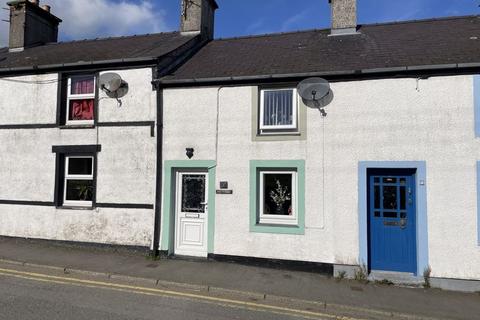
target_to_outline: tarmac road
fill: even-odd
[[[183,293],[169,295],[159,290],[155,290],[144,287],[125,286],[88,280],[76,281],[63,277],[32,275],[24,273],[7,272],[4,270],[0,272],[0,319],[10,320],[15,319],[58,320],[97,319],[113,319],[117,320],[128,319],[208,320],[239,319],[291,320],[296,319],[335,319],[335,317],[298,310],[284,310],[280,307],[271,309],[263,307],[254,303],[248,304],[237,303],[233,300],[217,298],[209,300],[198,298],[193,294]],[[358,318],[345,318],[353,320]]]
[[[334,319],[351,320],[366,319],[385,320],[436,319],[461,320],[480,319],[480,293],[465,293],[445,291],[434,289],[410,288],[374,283],[362,283],[351,280],[337,280],[315,273],[284,270],[205,260],[165,259],[154,261],[145,258],[144,253],[125,252],[64,245],[53,245],[49,242],[14,239],[0,238],[0,319],[188,319]]]

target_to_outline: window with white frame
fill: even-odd
[[[77,124],[81,125],[86,124],[93,124],[94,122],[95,97],[96,91],[95,89],[96,83],[95,75],[76,75],[68,78],[66,109],[66,119],[65,123],[68,125]]]
[[[259,193],[258,197],[259,201],[259,224],[266,224],[296,225],[298,222],[297,207],[296,203],[297,199],[297,171],[281,170],[274,171],[268,170],[259,170]]]
[[[93,202],[94,188],[94,156],[65,156],[65,167],[63,201],[63,206],[72,206],[91,207]]]
[[[284,132],[294,132],[298,131],[298,123],[297,119],[298,109],[298,101],[296,89],[292,88],[284,88],[280,89],[263,89],[260,91],[259,130],[261,134]]]

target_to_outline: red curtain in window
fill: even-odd
[[[94,99],[88,99],[84,100],[75,100],[71,101],[70,110],[70,120],[93,120],[94,108]]]
[[[71,94],[77,95],[80,94],[90,94],[94,93],[94,80],[91,76],[87,78],[83,77],[84,78],[72,78],[71,90]]]

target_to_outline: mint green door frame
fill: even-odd
[[[176,177],[175,172],[180,170],[197,169],[203,169],[208,171],[208,230],[207,249],[208,253],[213,253],[214,245],[215,214],[216,176],[216,162],[211,160],[172,160],[164,162],[164,187],[163,210],[161,220],[161,227],[162,233],[160,247],[162,251],[168,251],[168,254],[174,254],[175,218],[175,191]]]

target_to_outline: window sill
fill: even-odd
[[[259,233],[283,234],[305,235],[304,234],[304,228],[303,228],[298,225],[290,225],[268,224],[264,224],[260,223],[259,225],[258,223],[254,225],[251,225],[250,230],[250,232]]]
[[[299,132],[292,132],[281,131],[277,132],[273,132],[259,133],[258,132],[257,137],[272,136],[299,136],[302,134]]]
[[[277,133],[258,133],[252,136],[252,141],[256,142],[275,141],[295,141],[306,140],[306,136],[304,133],[294,132],[296,133],[286,132],[279,132]]]
[[[95,209],[94,207],[90,207],[72,206],[57,206],[56,209],[63,210],[80,210],[87,211],[85,210],[91,211]]]
[[[95,124],[87,124],[79,125],[81,124],[75,125],[76,124],[73,124],[69,125],[60,125],[59,128],[62,129],[91,129],[95,128]]]

